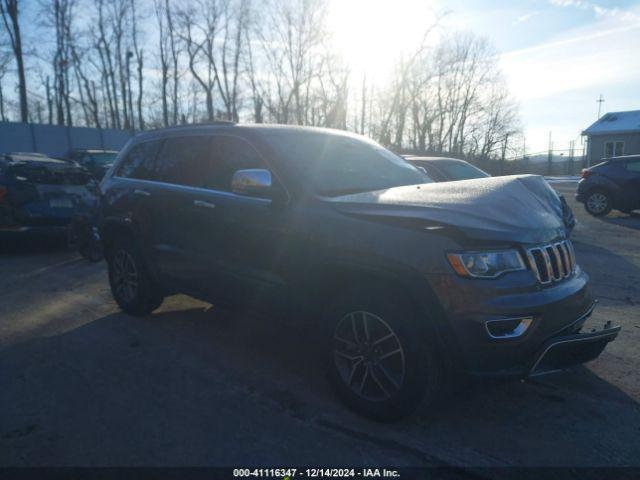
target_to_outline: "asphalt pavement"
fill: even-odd
[[[133,318],[119,312],[110,296],[104,263],[91,264],[59,245],[16,245],[0,254],[0,466],[196,466],[379,465],[412,466],[432,465],[479,466],[609,466],[640,465],[640,353],[640,216],[615,213],[601,220],[591,217],[573,201],[574,182],[553,184],[566,196],[579,221],[573,236],[579,264],[591,275],[593,289],[600,302],[593,320],[623,325],[619,338],[596,360],[586,366],[533,381],[484,386],[463,385],[450,398],[433,407],[422,406],[413,416],[389,425],[362,419],[344,408],[328,386],[316,338],[291,320],[237,314],[181,296],[170,297],[158,312],[146,318]]]

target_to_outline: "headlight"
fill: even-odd
[[[518,250],[501,250],[499,251],[475,252],[448,253],[447,257],[451,265],[458,275],[465,277],[490,278],[494,278],[506,272],[522,270],[527,269]]]

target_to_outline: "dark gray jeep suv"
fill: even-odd
[[[568,240],[557,195],[540,176],[518,176],[477,179],[451,183],[434,183],[423,172],[370,140],[340,131],[295,127],[212,124],[177,127],[140,134],[129,142],[101,183],[103,205],[101,233],[105,248],[113,297],[126,313],[146,315],[158,307],[166,295],[180,292],[218,304],[293,312],[325,333],[329,370],[338,392],[348,405],[369,416],[386,420],[408,413],[426,393],[429,399],[456,371],[484,377],[520,378],[556,371],[595,358],[620,329],[609,325],[583,333],[583,327],[594,307],[586,274],[577,266],[573,248]]]

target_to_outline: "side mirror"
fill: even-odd
[[[233,193],[241,195],[256,197],[267,198],[271,198],[272,180],[270,171],[265,169],[246,169],[236,171],[233,175],[231,183],[231,189]]]

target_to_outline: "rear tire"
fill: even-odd
[[[90,239],[88,239],[86,243],[80,250],[80,254],[86,259],[94,263],[101,261],[103,258],[103,248],[100,239],[92,235]]]
[[[113,297],[120,308],[126,313],[137,316],[148,315],[160,306],[164,298],[160,290],[153,280],[132,240],[125,238],[118,238],[109,252],[108,261],[109,280]]]
[[[354,289],[336,298],[325,314],[325,321],[330,331],[327,348],[330,378],[338,394],[347,406],[364,416],[383,421],[393,421],[411,413],[426,395],[426,403],[431,403],[439,390],[441,377],[433,340],[427,333],[426,320],[416,313],[403,295],[390,292],[389,288],[378,288]]]
[[[588,194],[584,204],[587,212],[594,216],[606,216],[612,209],[612,201],[610,195],[606,191],[597,189],[599,190],[594,190]]]

